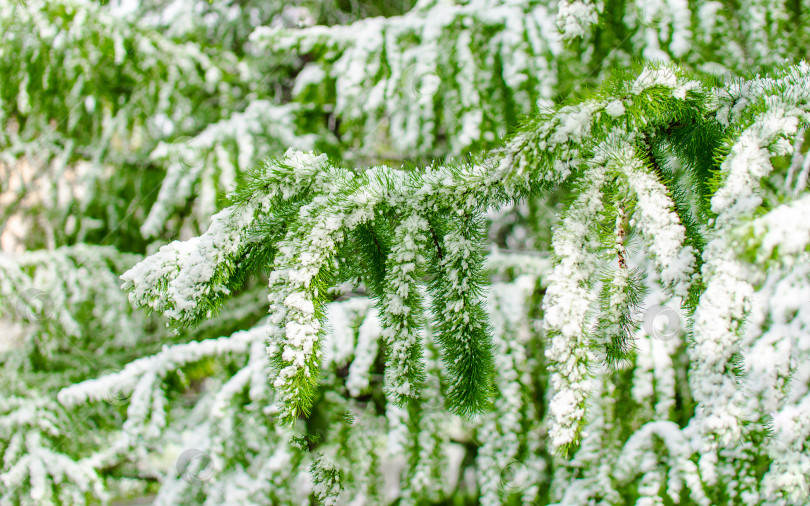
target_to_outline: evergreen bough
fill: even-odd
[[[290,504],[304,501],[420,504],[451,500],[484,504],[593,503],[804,504],[808,494],[808,264],[807,64],[785,65],[755,75],[749,69],[805,58],[809,32],[804,3],[630,2],[442,1],[386,2],[327,3],[211,2],[99,4],[82,0],[31,0],[0,5],[4,78],[0,88],[0,244],[0,350],[4,368],[0,393],[0,502],[78,504],[157,492],[154,504]],[[194,239],[169,244],[124,275],[132,301],[164,316],[146,319],[127,306],[116,275],[177,236]],[[659,312],[687,324],[663,334],[652,317]],[[422,156],[459,156],[470,150],[483,153],[460,161],[418,162]],[[605,76],[635,59],[679,63],[640,66]],[[154,325],[162,317],[176,328],[171,336]],[[483,249],[492,240],[524,251]],[[414,159],[415,167],[386,168],[403,159]],[[208,221],[235,182],[225,208]],[[563,208],[558,220],[545,206]],[[551,259],[530,250],[554,250]]]
[[[554,394],[550,402],[552,447],[566,449],[578,442],[592,386],[592,369],[601,362],[616,364],[628,358],[643,286],[636,271],[629,267],[623,237],[637,232],[645,241],[646,255],[668,293],[680,299],[694,322],[692,355],[697,374],[693,387],[707,434],[736,441],[742,434],[743,412],[736,410],[738,334],[752,289],[729,243],[731,232],[757,209],[756,180],[769,175],[769,157],[792,153],[792,138],[807,121],[807,64],[777,70],[774,76],[719,89],[673,66],[647,66],[640,71],[616,73],[593,94],[541,113],[491,156],[468,162],[406,170],[379,167],[351,170],[330,164],[325,157],[292,151],[248,174],[231,197],[232,204],[213,218],[213,226],[200,238],[170,244],[122,276],[134,304],[158,310],[179,326],[205,318],[244,276],[243,269],[262,267],[270,270],[271,330],[267,345],[282,419],[290,423],[309,412],[318,387],[324,306],[331,298],[329,287],[345,282],[363,282],[377,303],[385,329],[387,390],[396,401],[419,399],[424,367],[420,344],[421,284],[432,301],[431,313],[447,376],[449,409],[460,414],[483,413],[490,402],[493,367],[492,344],[480,297],[484,288],[481,215],[488,207],[532,197],[560,186],[570,187],[573,196],[552,239],[556,259],[544,300],[545,326],[551,343],[547,352]]]

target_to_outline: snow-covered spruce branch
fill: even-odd
[[[136,360],[122,370],[63,389],[58,396],[60,403],[70,408],[93,402],[117,400],[127,401],[127,420],[120,435],[108,446],[81,460],[80,465],[96,471],[146,460],[142,445],[151,444],[159,438],[164,442],[181,443],[209,456],[211,468],[222,473],[228,461],[245,459],[241,444],[257,445],[254,437],[263,438],[262,453],[255,456],[255,465],[260,465],[261,470],[255,480],[239,468],[233,471],[232,477],[249,480],[254,494],[268,494],[275,502],[301,501],[309,492],[291,485],[301,476],[310,473],[309,458],[292,445],[289,432],[273,422],[272,391],[267,388],[267,361],[264,349],[269,322],[265,319],[253,328],[224,337],[168,346],[155,355]],[[362,371],[362,340],[376,342],[380,337],[379,321],[368,299],[354,298],[345,301],[329,303],[327,311],[334,326],[325,337],[329,343],[322,366],[343,367],[354,357],[348,383],[369,383],[369,369]],[[227,363],[238,364],[239,370],[230,377],[210,378],[215,386],[200,393],[192,410],[179,417],[180,411],[169,412],[166,397],[179,377],[181,381],[201,363]],[[352,450],[364,455],[374,448],[382,430],[377,420],[371,419],[361,409],[356,421],[374,428],[373,434],[344,430],[329,440],[330,448],[340,448],[341,466],[360,464]],[[204,482],[172,471],[155,500],[156,504],[175,504],[189,499]],[[210,501],[226,501],[228,480],[220,479],[205,488]],[[349,329],[358,316],[363,320],[356,341]],[[377,358],[375,347],[367,359],[372,362]],[[337,413],[360,407],[345,405]],[[365,468],[360,474],[372,476],[372,469]],[[182,435],[194,428],[189,437]]]
[[[765,4],[755,1],[740,2],[731,6],[698,1],[634,0],[612,3],[607,7],[603,0],[564,0],[557,3],[557,25],[564,40],[579,39],[586,43],[604,37],[605,29],[613,23],[619,23],[625,31],[627,39],[638,54],[634,55],[652,61],[670,61],[675,59],[709,71],[726,71],[739,72],[743,70],[746,58],[755,60],[761,64],[775,64],[790,58],[794,47],[805,44],[810,33],[803,21],[806,11],[805,4],[773,3]],[[699,56],[703,51],[711,56],[709,61]]]
[[[341,120],[341,130],[347,144],[365,156],[378,152],[422,156],[448,153],[459,156],[473,147],[496,142],[521,111],[531,110],[537,100],[551,98],[557,78],[555,57],[560,51],[551,5],[533,0],[508,2],[481,0],[467,2],[419,0],[410,11],[400,16],[366,18],[348,25],[314,26],[296,30],[259,27],[250,38],[260,49],[273,53],[295,53],[308,56],[309,63],[295,80],[294,99],[316,110],[330,108]],[[497,68],[490,65],[491,57],[500,62]],[[446,136],[448,145],[439,139]]]
[[[419,0],[410,11],[399,16],[366,18],[347,25],[311,26],[296,29],[265,26],[255,29],[250,40],[261,50],[274,55],[294,54],[306,58],[307,64],[294,80],[293,100],[308,109],[339,118],[342,141],[348,149],[347,158],[377,160],[383,157],[459,156],[474,148],[495,146],[502,135],[516,126],[519,117],[543,102],[568,95],[569,87],[600,82],[607,69],[628,65],[633,59],[662,62],[677,61],[714,74],[745,75],[754,54],[758,62],[772,63],[802,56],[810,35],[802,20],[804,6],[781,3],[765,6],[757,2],[722,6],[702,1],[667,1],[633,0],[612,2],[607,10],[602,0],[547,1],[543,0]],[[752,22],[739,24],[740,17]],[[592,33],[598,23],[599,35]],[[582,40],[568,45],[573,38]]]
[[[4,3],[0,8],[0,22],[6,35],[0,43],[0,53],[16,56],[3,59],[0,68],[6,77],[0,89],[0,156],[11,168],[15,202],[0,206],[0,230],[10,218],[21,220],[31,233],[19,240],[31,249],[56,245],[92,241],[93,231],[107,224],[111,230],[128,211],[118,200],[145,201],[148,190],[140,194],[136,183],[135,196],[119,194],[132,176],[121,167],[131,167],[144,151],[151,151],[160,140],[172,140],[198,131],[221,116],[221,108],[234,102],[234,97],[243,96],[253,71],[240,64],[237,56],[227,51],[207,51],[196,44],[180,42],[137,24],[127,23],[104,6],[81,0],[32,1]],[[76,207],[104,209],[92,216],[76,214]],[[120,237],[127,227],[114,228]],[[118,177],[115,184],[110,182],[112,173]],[[143,181],[143,173],[131,181]],[[35,233],[43,227],[45,234]]]
[[[256,100],[249,103],[244,111],[234,113],[228,118],[212,124],[193,137],[176,139],[170,143],[160,142],[150,155],[151,159],[166,164],[167,171],[156,200],[140,230],[144,237],[154,237],[162,231],[167,219],[180,207],[191,200],[196,186],[201,186],[201,195],[194,213],[201,222],[216,213],[216,195],[232,186],[240,174],[248,171],[271,153],[282,151],[290,147],[306,150],[312,149],[316,143],[316,134],[296,136],[294,121],[300,108],[295,104],[276,105],[267,100]]]
[[[341,281],[361,279],[379,301],[385,325],[389,388],[400,400],[417,397],[422,357],[411,351],[420,321],[407,316],[420,311],[414,289],[426,273],[450,388],[449,407],[462,413],[479,411],[486,405],[491,359],[486,320],[476,307],[481,281],[476,273],[481,260],[475,221],[485,207],[537,194],[561,184],[584,190],[566,212],[554,239],[557,264],[546,296],[546,328],[551,331],[550,368],[555,371],[552,434],[555,448],[575,444],[585,412],[594,337],[589,337],[594,315],[601,314],[620,325],[630,325],[627,283],[613,283],[600,308],[592,275],[607,257],[616,261],[616,240],[587,232],[612,227],[628,213],[627,234],[641,233],[663,285],[689,307],[703,285],[696,281],[702,259],[704,278],[711,282],[718,257],[731,254],[716,241],[703,248],[686,222],[712,228],[724,238],[724,208],[736,209],[746,201],[737,197],[767,172],[731,161],[749,136],[768,135],[768,140],[794,133],[806,102],[799,90],[787,94],[790,106],[762,112],[762,123],[750,119],[768,100],[751,100],[750,113],[728,112],[729,92],[713,89],[672,66],[649,66],[636,72],[621,71],[590,96],[541,113],[500,149],[476,163],[408,170],[375,167],[367,170],[350,170],[331,166],[325,159],[292,151],[242,180],[232,199],[236,204],[217,215],[209,232],[188,242],[174,243],[123,276],[133,302],[159,310],[178,323],[192,323],[205,316],[213,301],[227,297],[226,282],[235,266],[241,266],[249,229],[269,229],[260,244],[278,254],[263,256],[272,272],[270,278],[271,319],[274,325],[268,347],[276,372],[274,381],[286,420],[291,421],[309,409],[317,384],[323,306],[329,299],[328,288]],[[806,65],[784,69],[769,86],[780,91],[805,79]],[[717,188],[707,222],[700,206],[711,188]],[[673,190],[682,180],[699,181],[691,193]],[[686,137],[699,144],[691,149],[670,149]],[[696,321],[709,312],[711,297],[703,297]],[[725,308],[727,319],[740,320],[745,312]],[[730,337],[697,336],[697,343],[722,341]],[[682,162],[680,172],[670,168],[672,157]],[[775,142],[782,154],[792,143]],[[699,393],[700,403],[712,404],[710,397]],[[223,253],[214,245],[228,245]],[[697,156],[708,151],[716,157]],[[718,140],[729,139],[724,149]]]
[[[73,343],[82,342],[84,350],[108,350],[131,345],[144,337],[145,318],[133,312],[120,290],[116,272],[132,267],[142,256],[122,253],[109,246],[74,245],[55,249],[11,254],[0,251],[0,325],[3,329],[0,339],[0,351],[20,351],[29,358],[34,355],[47,359],[55,358],[62,352],[73,349]],[[89,277],[90,271],[98,274]]]
[[[155,446],[158,440],[164,440],[175,431],[185,427],[168,425],[172,417],[168,398],[173,382],[188,382],[187,373],[203,363],[222,362],[227,359],[239,365],[238,372],[198,399],[194,411],[182,418],[180,423],[203,424],[216,424],[224,433],[231,430],[226,424],[232,423],[230,406],[235,402],[240,402],[245,393],[252,410],[265,415],[270,414],[255,406],[267,406],[273,400],[266,381],[267,367],[264,351],[264,343],[267,332],[266,322],[261,322],[250,330],[237,332],[230,336],[167,346],[157,354],[139,359],[129,364],[123,370],[63,388],[58,395],[59,404],[71,408],[93,402],[105,401],[116,404],[127,403],[126,420],[120,433],[110,444],[83,459],[82,463],[100,471],[126,463],[145,459],[144,445]],[[227,457],[223,441],[215,439],[206,443],[204,450],[211,454],[216,466]],[[166,494],[177,492],[176,487],[167,487]]]
[[[558,10],[556,20],[559,31],[564,39],[571,39],[585,36],[592,26],[598,22],[599,13],[604,9],[603,1],[594,2],[590,0],[575,0],[573,1],[565,0],[558,3],[557,8]]]
[[[76,461],[59,450],[60,442],[70,437],[71,428],[55,413],[61,410],[54,401],[38,396],[15,397],[6,395],[4,391],[0,396],[0,474],[0,501],[4,504],[74,504],[79,505],[92,504],[94,500],[107,500],[103,480],[92,466],[82,460]]]
[[[696,372],[692,377],[694,395],[699,404],[703,425],[707,432],[727,441],[738,441],[743,431],[743,421],[752,417],[743,407],[743,397],[737,382],[741,330],[750,307],[754,288],[750,280],[751,266],[740,259],[733,245],[736,228],[752,218],[763,203],[761,181],[769,177],[774,168],[771,158],[791,153],[795,148],[794,138],[810,121],[810,66],[805,62],[798,65],[779,69],[772,77],[756,80],[749,86],[741,87],[744,100],[741,108],[723,116],[729,122],[727,137],[715,153],[721,161],[713,182],[717,189],[711,199],[711,210],[716,215],[709,229],[702,272],[705,288],[695,314],[694,330],[694,346],[690,351]]]
[[[480,166],[435,168],[424,173],[399,171],[380,166],[358,174],[338,168],[329,172],[332,180],[327,191],[300,209],[299,218],[279,245],[281,254],[271,275],[271,311],[278,330],[271,331],[269,349],[279,373],[274,384],[280,392],[285,416],[291,420],[307,410],[317,384],[320,306],[326,301],[328,287],[338,279],[366,278],[370,288],[379,287],[375,296],[382,299],[381,310],[386,321],[405,312],[421,313],[413,281],[408,280],[410,271],[416,270],[415,256],[381,249],[392,241],[385,231],[404,218],[404,227],[427,228],[423,233],[402,238],[406,247],[413,241],[415,247],[431,252],[442,263],[441,276],[434,274],[430,289],[433,300],[440,300],[456,313],[458,333],[439,328],[440,339],[454,392],[449,399],[451,408],[460,412],[479,411],[487,399],[491,354],[483,328],[486,324],[483,313],[475,308],[478,295],[476,265],[480,266],[483,257],[451,234],[459,228],[447,215],[473,215],[488,201],[484,194],[476,202],[462,185],[467,177],[481,179]],[[389,348],[388,363],[392,368],[387,387],[398,401],[417,396],[422,367],[414,324],[406,320],[399,325],[401,344]],[[385,272],[369,272],[367,267],[350,261],[355,241],[347,242],[359,228],[372,255],[381,255],[392,273],[400,272],[399,279],[385,280]],[[410,224],[409,217],[424,222]],[[342,266],[336,262],[337,258],[345,259]]]
[[[750,260],[760,263],[770,263],[793,264],[802,252],[807,252],[810,245],[810,222],[807,218],[810,214],[810,195],[805,194],[795,200],[779,205],[763,215],[756,218],[742,226],[738,232],[736,239],[737,251],[740,256],[749,255]]]
[[[298,211],[307,192],[324,177],[318,173],[324,168],[326,157],[295,153],[289,153],[281,162],[269,161],[245,176],[244,183],[233,196],[234,204],[213,217],[211,226],[205,234],[185,242],[175,241],[163,247],[146,262],[140,263],[123,275],[124,288],[130,291],[130,300],[135,304],[164,314],[175,325],[188,325],[205,319],[253,270],[265,267],[274,254],[273,243],[284,234],[287,221]]]
[[[227,354],[246,354],[252,342],[263,339],[266,326],[260,324],[250,330],[238,332],[231,336],[192,342],[167,347],[158,354],[133,361],[121,371],[73,385],[60,391],[58,399],[61,404],[70,407],[88,402],[104,400],[105,396],[118,395],[127,399],[147,375],[162,377],[187,365],[212,357],[220,357]]]
[[[133,301],[162,312],[180,324],[192,323],[206,315],[216,301],[229,293],[228,285],[243,262],[239,256],[248,245],[247,237],[257,217],[264,213],[275,222],[262,224],[278,236],[287,233],[275,245],[271,236],[260,243],[266,248],[274,247],[278,251],[271,276],[271,312],[277,330],[271,331],[269,350],[275,361],[278,373],[274,384],[280,391],[286,417],[291,420],[307,410],[317,383],[321,306],[328,296],[327,289],[336,278],[332,271],[346,232],[369,225],[377,217],[384,226],[391,217],[381,213],[403,203],[416,215],[431,213],[441,216],[442,212],[469,213],[486,201],[476,202],[462,186],[468,173],[481,180],[480,168],[438,169],[427,175],[381,168],[358,174],[343,169],[323,167],[323,158],[288,151],[284,160],[267,164],[264,170],[252,173],[233,197],[237,204],[214,217],[212,226],[206,234],[185,243],[172,243],[148,261],[137,266],[122,277]],[[455,265],[445,272],[461,284],[459,318],[477,338],[481,338],[482,314],[469,315],[462,311],[476,293],[475,283]],[[388,386],[395,391],[407,391],[409,382],[419,376],[418,358],[399,353],[390,358],[410,370],[394,377],[403,379],[401,384]],[[474,408],[485,399],[478,381],[468,381],[458,397]],[[277,213],[291,207],[290,201],[301,192],[309,177],[314,183],[306,188],[315,195],[310,202],[297,209],[298,220],[294,220],[294,212]],[[485,393],[489,372],[465,361],[464,371],[483,381]],[[460,250],[464,262],[481,262],[482,257],[454,244],[448,251],[454,255]],[[437,238],[424,235],[422,247],[433,248]],[[473,353],[491,353],[486,345]],[[301,188],[286,183],[283,178],[291,178]],[[171,294],[167,301],[159,296],[163,290]],[[341,275],[351,278],[351,266]],[[397,305],[387,305],[388,310],[397,311]],[[271,215],[271,203],[279,208]],[[444,197],[445,202],[438,201],[437,192]],[[470,409],[464,404],[458,404],[460,410]],[[442,283],[436,283],[436,290],[442,289]]]
[[[50,130],[48,123],[57,118],[55,137],[74,147],[61,146],[68,151],[76,150],[97,161],[103,150],[114,149],[122,155],[138,148],[138,142],[172,133],[175,127],[172,121],[193,118],[197,107],[208,98],[227,96],[230,87],[221,79],[239,72],[235,56],[225,51],[213,57],[194,45],[175,42],[155,32],[125,23],[97,4],[76,0],[33,1],[8,3],[0,7],[0,21],[9,35],[0,44],[5,54],[19,54],[19,60],[3,62],[3,69],[9,80],[2,87],[3,98],[0,114],[4,121],[19,115],[18,120],[28,119],[20,130],[4,130],[0,135],[0,145],[28,155],[51,146],[52,142],[27,144],[38,132]],[[125,141],[123,146],[114,145],[111,141],[113,130]],[[142,129],[141,137],[124,135],[126,131]],[[118,100],[120,93],[125,90],[129,100]]]

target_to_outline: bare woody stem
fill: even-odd
[[[616,240],[616,248],[619,268],[623,269],[627,268],[626,260],[625,256],[626,252],[624,244],[625,234],[624,225],[625,213],[623,208],[619,206],[617,214],[615,227],[617,239]]]

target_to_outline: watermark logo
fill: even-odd
[[[212,479],[214,472],[213,461],[209,454],[199,449],[188,449],[181,452],[176,461],[176,467],[178,476],[188,482],[202,482]]]
[[[107,388],[106,388],[102,397],[103,401],[114,406],[119,406],[129,403],[131,396],[131,392],[121,388],[120,384],[109,382]],[[101,378],[119,373],[117,371],[108,369],[99,374],[97,378]]]
[[[441,86],[441,79],[432,68],[425,64],[417,63],[408,66],[403,70],[401,78],[401,86],[405,93],[415,99],[426,97],[431,97],[437,94]]]
[[[682,331],[682,323],[680,314],[674,309],[670,307],[661,305],[653,305],[645,312],[643,320],[642,327],[649,336],[662,341],[668,341],[676,337]]]
[[[100,92],[114,93],[121,84],[119,74],[121,65],[116,60],[114,56],[109,54],[103,54],[98,61],[95,74],[94,79]]]
[[[181,173],[192,173],[199,172],[204,166],[209,155],[210,149],[198,146],[194,137],[184,136],[180,136],[167,146],[168,150],[168,159],[171,166],[179,169]]]
[[[499,486],[502,491],[508,494],[518,493],[528,488],[531,484],[531,472],[527,465],[517,460],[512,459],[501,469]]]
[[[18,295],[15,306],[18,318],[30,321],[41,321],[51,318],[55,312],[54,303],[53,299],[49,293],[39,289],[33,288],[28,288]]]
[[[635,2],[633,10],[635,20],[638,26],[650,28],[657,28],[663,25],[670,23],[672,19],[671,13],[666,4],[662,2],[652,2],[644,0]]]

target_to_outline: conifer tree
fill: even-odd
[[[96,504],[146,496],[155,504],[803,504],[810,499],[810,200],[808,196],[810,95],[808,7],[802,3],[618,2],[515,0],[269,2],[27,0],[0,5],[0,65],[7,77],[0,85],[0,214],[0,358],[0,504]]]

